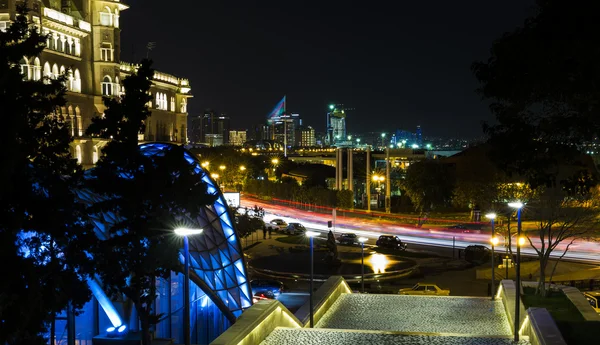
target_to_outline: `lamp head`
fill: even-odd
[[[486,218],[493,220],[496,219],[497,215],[494,213],[488,213],[487,215],[486,213]]]
[[[491,238],[490,241],[493,246],[497,246],[499,242],[499,238],[494,236],[494,237]]]
[[[524,245],[525,245],[526,241],[526,238],[524,237],[519,237],[518,240],[518,246],[520,246],[520,247]]]
[[[320,235],[320,233],[318,232],[310,231],[306,231],[305,234],[306,237],[316,237]]]
[[[514,202],[512,202],[508,203],[508,206],[512,208],[519,209],[520,209],[525,205],[522,202],[518,201]]]
[[[365,243],[368,239],[365,237],[359,237],[358,240],[358,242],[363,243]]]
[[[203,231],[203,229],[197,229],[187,228],[179,227],[181,228],[177,228],[174,230],[175,234],[179,235],[180,236],[185,236],[198,235],[202,233]]]

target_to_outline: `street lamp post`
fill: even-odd
[[[189,284],[190,278],[190,260],[189,247],[188,236],[197,235],[201,234],[203,230],[201,229],[177,228],[174,230],[175,234],[183,237],[184,247],[184,319],[183,317],[184,325],[184,345],[190,345],[191,341],[190,336],[191,336],[190,327],[190,288]]]
[[[309,298],[310,320],[310,328],[314,327],[313,293],[314,263],[313,237],[319,236],[319,232],[310,231],[306,231],[305,234],[309,238],[310,244],[310,285]]]
[[[517,249],[515,267],[516,265],[516,290],[515,309],[514,332],[514,341],[517,342],[519,341],[520,315],[520,287],[521,283],[520,270],[520,248],[522,244],[521,231],[521,214],[523,203],[519,202],[512,202],[507,204],[509,207],[517,209]]]
[[[486,215],[486,218],[490,219],[491,223],[491,236],[492,234],[491,243],[492,252],[491,263],[491,299],[494,300],[495,298],[495,270],[494,255],[495,257],[494,247],[498,244],[498,240],[495,236],[494,227],[494,222],[496,217],[496,213],[490,213]]]
[[[364,283],[364,244],[367,240],[367,238],[363,237],[359,237],[358,240],[361,244],[361,291],[364,295],[365,292]]]

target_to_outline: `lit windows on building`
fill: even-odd
[[[105,96],[112,96],[113,94],[113,85],[111,76],[105,75],[102,82],[102,95]]]
[[[107,5],[104,9],[104,11],[100,12],[100,25],[105,26],[114,27],[118,28],[119,26],[119,12],[116,8],[113,12]]]
[[[171,96],[170,99],[170,109],[168,110],[175,112],[176,110],[176,108],[175,97]]]
[[[101,60],[109,62],[114,61],[114,51],[111,43],[109,43],[103,42],[100,49],[101,51]]]
[[[230,131],[229,132],[229,144],[235,146],[241,146],[246,142],[247,136],[247,131],[245,130],[232,130]]]

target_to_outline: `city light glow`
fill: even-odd
[[[372,254],[368,260],[369,265],[372,269],[374,273],[384,273],[387,268],[389,264],[389,261],[386,255],[382,254]]]

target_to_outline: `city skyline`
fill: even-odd
[[[249,127],[265,117],[283,95],[287,95],[289,110],[300,115],[318,131],[325,131],[324,119],[329,103],[342,103],[357,110],[349,114],[348,131],[375,131],[384,128],[414,128],[417,124],[428,128],[431,135],[444,135],[447,131],[459,136],[475,137],[481,134],[481,122],[494,120],[487,107],[475,92],[477,83],[470,70],[472,61],[486,59],[493,40],[518,26],[531,11],[532,1],[505,1],[483,2],[472,0],[455,3],[437,1],[433,11],[430,3],[397,4],[392,7],[377,7],[373,4],[359,8],[335,1],[320,4],[316,7],[283,3],[258,7],[241,2],[233,6],[216,3],[188,2],[186,12],[154,0],[149,0],[138,6],[139,16],[155,22],[165,17],[177,16],[181,22],[194,22],[197,13],[203,13],[202,20],[194,29],[182,32],[179,26],[141,25],[133,17],[124,22],[123,56],[128,59],[146,56],[146,42],[156,42],[156,46],[149,54],[159,69],[171,65],[175,74],[188,76],[195,87],[194,98],[190,103],[190,114],[198,114],[208,107],[218,109],[239,120],[239,127]],[[124,17],[134,15],[125,11]],[[196,44],[187,44],[192,38]]]

